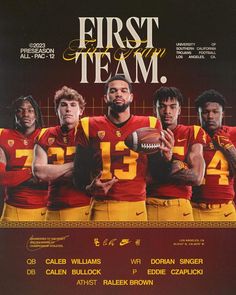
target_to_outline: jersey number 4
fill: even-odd
[[[218,175],[219,177],[219,185],[227,185],[229,184],[229,180],[228,178],[229,174],[229,170],[228,163],[227,161],[223,155],[220,151],[216,151],[212,159],[207,167],[206,171],[206,175]],[[203,184],[207,183],[206,182],[206,180],[204,178]]]

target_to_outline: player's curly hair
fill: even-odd
[[[83,110],[84,110],[86,103],[82,95],[80,94],[75,90],[66,86],[63,86],[62,88],[56,91],[54,98],[54,102],[55,110],[57,110],[61,99],[72,100],[78,101],[79,105],[82,111]]]
[[[40,128],[44,125],[43,124],[42,114],[38,104],[34,98],[30,95],[26,96],[21,96],[13,101],[11,107],[15,115],[17,110],[23,103],[23,102],[27,101],[31,104],[33,108],[35,113],[36,119],[35,124],[36,122],[36,128]],[[16,116],[14,116],[13,127],[15,129],[19,129],[19,126],[16,121]]]
[[[113,81],[119,80],[123,81],[127,83],[129,88],[129,91],[132,92],[132,86],[129,80],[123,75],[116,75],[112,77],[106,82],[106,83],[104,87],[104,94],[108,94],[107,93],[109,87],[109,83]]]
[[[163,86],[156,90],[156,91],[154,94],[153,101],[153,105],[156,106],[157,102],[157,101],[162,102],[168,100],[168,98],[174,99],[174,98],[178,101],[180,106],[183,104],[183,96],[179,89],[178,89],[175,87],[165,87]]]
[[[225,105],[227,104],[225,97],[217,91],[213,89],[212,89],[204,91],[201,95],[200,95],[196,98],[195,102],[195,106],[198,111],[199,107],[203,107],[207,102],[214,102],[219,103],[222,107],[223,111],[225,109]]]

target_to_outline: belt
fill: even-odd
[[[218,209],[224,207],[226,205],[231,204],[234,202],[230,201],[226,203],[192,203],[193,207],[195,207],[205,209]]]
[[[189,201],[190,200],[181,198],[169,199],[153,198],[147,198],[147,204],[167,207],[170,206],[176,205],[179,206],[179,205],[189,203]]]
[[[128,201],[122,200],[117,200],[105,199],[93,198],[92,201],[92,203],[103,203],[118,204],[118,203],[125,204],[123,203],[131,204],[142,203],[140,202],[145,203],[145,200]]]
[[[160,196],[156,197],[157,199],[166,200],[174,200],[178,199],[178,197],[170,196]]]

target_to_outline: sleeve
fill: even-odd
[[[203,144],[201,145],[206,145],[206,134],[204,130],[199,126],[195,125],[193,125],[192,128],[192,133],[193,133],[191,137],[191,145],[195,144],[196,143]]]
[[[41,146],[44,150],[46,150],[46,146],[45,142],[46,142],[45,138],[47,137],[46,135],[48,134],[49,130],[49,128],[42,128],[39,134],[36,138],[35,140],[35,144],[37,144]]]
[[[150,127],[158,129],[160,132],[162,129],[162,125],[160,119],[157,118],[152,116],[149,116],[149,123]]]
[[[236,148],[236,127],[230,127],[230,131],[229,129],[230,133],[230,139]]]
[[[24,182],[32,177],[32,174],[31,169],[26,169],[14,171],[6,171],[6,166],[4,163],[0,163],[0,185],[9,187],[13,187],[18,185]]]

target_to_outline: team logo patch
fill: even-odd
[[[48,144],[51,145],[55,142],[55,138],[49,137],[48,140]]]
[[[24,139],[23,142],[23,143],[26,147],[29,143],[27,139]]]
[[[63,137],[63,141],[66,145],[68,142],[68,141],[67,137]]]
[[[98,133],[97,133],[100,140],[102,140],[103,139],[105,135],[105,131],[98,131]]]
[[[121,132],[118,130],[116,130],[116,135],[117,137],[121,137]]]
[[[8,144],[11,148],[14,144],[14,140],[8,140]]]

